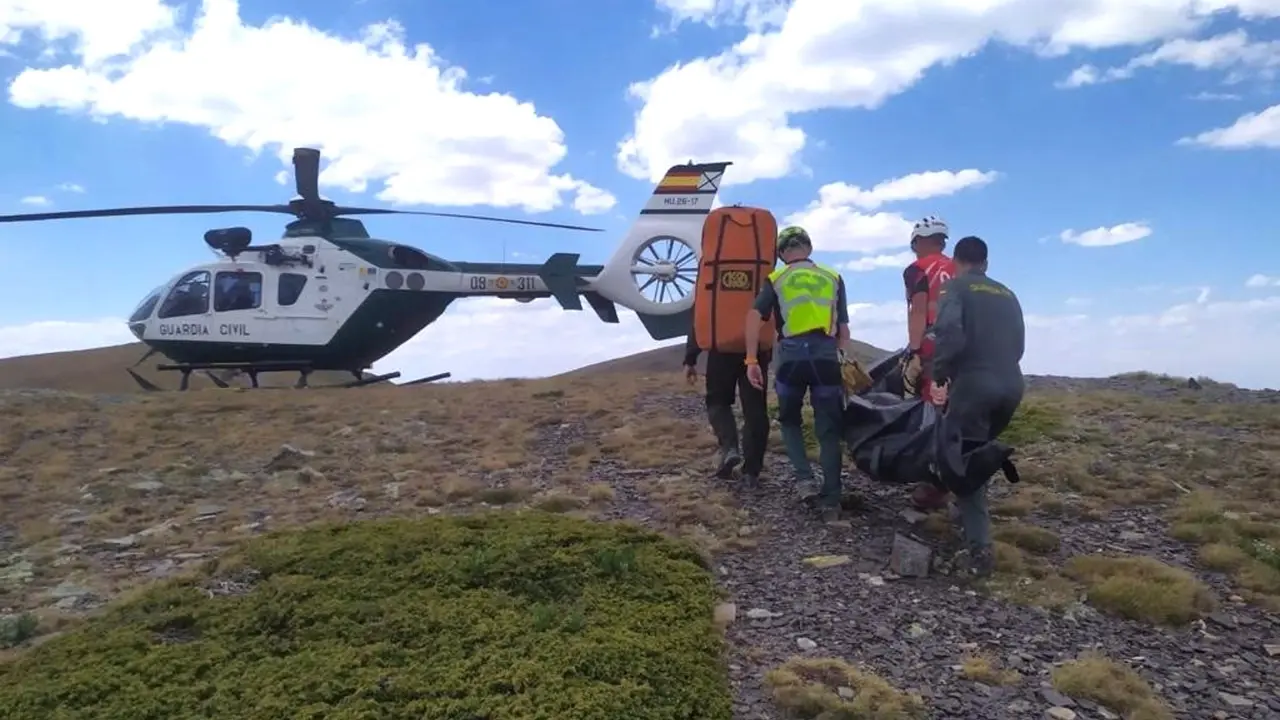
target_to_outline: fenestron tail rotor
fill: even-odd
[[[148,206],[20,214],[0,216],[0,223],[29,222],[33,221],[128,216],[180,214],[199,214],[233,212],[263,212],[292,215],[303,220],[323,221],[345,215],[411,215],[472,220],[590,232],[602,232],[600,228],[474,214],[339,206],[320,198],[318,187],[320,151],[312,148],[295,148],[293,158],[295,181],[298,198],[288,204],[260,205],[184,205]]]

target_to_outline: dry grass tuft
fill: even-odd
[[[965,658],[961,663],[960,673],[965,679],[990,685],[1004,686],[1017,684],[1021,679],[1021,675],[1017,671],[1001,668],[998,660],[988,655],[974,655]]]
[[[995,526],[993,533],[995,539],[1026,551],[1038,554],[1049,554],[1055,552],[1060,548],[1061,540],[1057,534],[1049,530],[1037,526],[1015,522]]]
[[[1179,539],[1200,544],[1199,561],[1208,569],[1229,573],[1247,598],[1274,611],[1280,611],[1280,525],[1273,505],[1259,505],[1240,501],[1224,502],[1213,492],[1201,491],[1187,496],[1171,513],[1173,522],[1172,534]]]
[[[1085,584],[1088,589],[1088,601],[1100,608],[1123,617],[1160,624],[1179,625],[1207,615],[1215,609],[1216,602],[1209,588],[1188,572],[1145,556],[1122,557],[1098,555],[1083,555],[1070,558],[1064,567],[1065,574]]]
[[[765,681],[771,690],[776,704],[791,716],[805,720],[909,720],[927,717],[927,708],[921,696],[902,692],[868,670],[855,667],[837,658],[794,658],[766,674]]]
[[[1052,683],[1058,691],[1070,696],[1094,701],[1121,715],[1127,720],[1172,720],[1174,716],[1171,710],[1144,679],[1127,666],[1096,654],[1088,654],[1060,666],[1052,671]]]

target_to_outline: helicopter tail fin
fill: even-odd
[[[662,340],[687,334],[692,322],[692,307],[703,225],[713,206],[724,173],[730,161],[672,166],[657,185],[629,232],[599,275],[588,281],[589,290],[599,296],[599,300],[618,304],[635,311],[652,338]],[[588,298],[595,309],[599,301]],[[574,302],[581,307],[575,291]]]

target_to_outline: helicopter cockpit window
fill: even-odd
[[[291,306],[297,302],[307,282],[307,275],[295,273],[282,273],[279,277],[277,293],[277,302],[279,306],[284,307]]]
[[[130,317],[128,322],[133,323],[144,321],[149,318],[155,310],[160,300],[163,289],[163,286],[152,291],[138,306]]]
[[[181,277],[167,296],[158,313],[158,318],[168,318],[195,315],[207,313],[209,309],[209,295],[210,273],[206,271],[193,271]]]
[[[263,277],[261,273],[253,272],[218,272],[215,284],[214,306],[215,312],[225,312],[256,309],[261,307]]]

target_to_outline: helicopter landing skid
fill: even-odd
[[[299,372],[299,378],[294,388],[309,388],[308,378],[313,369],[310,362],[289,361],[251,363],[192,363],[158,364],[155,369],[164,372],[181,372],[179,391],[189,390],[191,372],[202,371],[219,388],[229,388],[230,384],[213,371],[224,370],[238,371],[249,377],[251,388],[259,389],[258,374],[265,372]],[[354,380],[347,383],[321,387],[346,388],[362,387],[400,378],[401,372],[394,372],[367,377],[358,371],[353,371]],[[159,391],[163,389],[130,368],[125,369],[144,391]],[[413,381],[408,384],[419,384],[449,377],[449,372]]]

